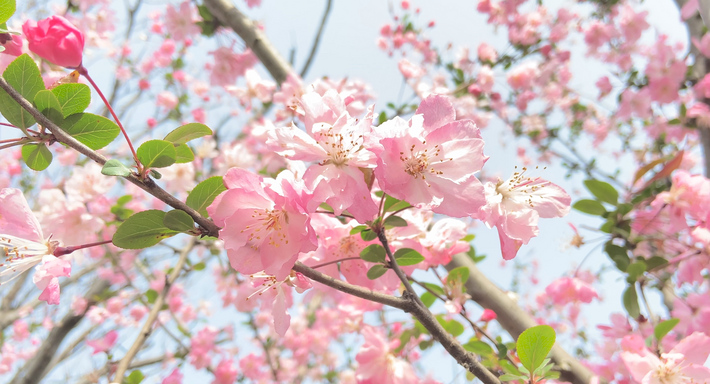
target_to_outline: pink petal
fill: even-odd
[[[40,224],[30,209],[24,196],[20,190],[12,188],[5,188],[0,191],[0,233],[14,236],[27,240],[42,243],[44,240]]]
[[[710,353],[710,337],[700,332],[696,332],[686,337],[682,340],[672,349],[670,353],[679,353],[685,356],[684,363],[704,365]]]
[[[441,95],[431,95],[422,101],[415,114],[424,114],[424,128],[430,131],[440,127],[455,120],[455,110],[448,97]]]
[[[277,334],[284,336],[290,325],[290,315],[286,311],[286,300],[285,295],[282,288],[279,285],[278,291],[279,291],[276,297],[272,308],[272,312],[274,320],[274,327]]]

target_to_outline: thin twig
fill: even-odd
[[[330,13],[332,4],[332,0],[327,0],[326,7],[320,23],[319,27],[312,46],[310,53],[306,62],[300,73],[300,77],[304,78],[308,72],[315,56],[328,18]]]

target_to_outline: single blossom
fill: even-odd
[[[509,260],[515,257],[520,247],[538,234],[538,218],[562,217],[569,212],[571,199],[563,189],[556,185],[540,178],[531,178],[526,176],[527,168],[523,168],[522,172],[514,172],[512,177],[505,181],[500,180],[496,183],[489,182],[485,184],[485,191],[487,203],[482,209],[482,218],[489,228],[496,227],[499,233],[502,255],[505,260]]]
[[[398,357],[396,357],[393,350],[397,348],[399,342],[398,338],[390,344],[384,334],[372,327],[368,326],[361,331],[366,341],[355,358],[359,364],[357,371],[357,375],[358,383],[363,383],[372,384],[376,383],[383,384],[399,384],[414,383],[418,382],[414,369],[410,363]]]
[[[620,356],[634,380],[639,383],[644,384],[710,384],[710,368],[703,366],[710,354],[710,338],[701,332],[695,332],[678,343],[670,352],[661,354],[660,358],[646,348],[621,352]]]
[[[86,345],[94,349],[93,354],[96,354],[109,351],[115,344],[117,340],[118,336],[118,332],[112,330],[102,337],[103,338],[92,340],[87,340]]]
[[[84,37],[83,33],[67,20],[61,16],[55,15],[37,22],[30,20],[26,21],[22,28],[30,50],[44,59],[54,64],[69,68],[77,68],[81,67],[82,61],[82,54],[84,46]]]
[[[424,100],[417,110],[417,114],[407,121],[397,117],[378,126],[368,142],[369,149],[377,155],[377,164],[375,175],[382,190],[389,195],[408,202],[420,208],[430,209],[434,212],[456,217],[477,216],[480,207],[485,204],[483,186],[474,174],[480,170],[488,158],[483,153],[483,143],[479,130],[471,120],[456,121],[454,107],[446,96],[434,95]]]
[[[45,301],[49,304],[58,304],[60,289],[57,277],[63,276],[68,277],[71,269],[69,262],[53,255],[58,243],[44,238],[39,222],[30,209],[21,191],[13,188],[0,189],[0,256],[4,259],[0,265],[0,284],[8,283],[29,269],[40,264],[32,280],[42,292],[39,299]]]
[[[289,171],[282,171],[276,180],[265,180],[259,176],[239,168],[231,168],[224,177],[224,183],[228,190],[219,195],[207,209],[216,224],[222,227],[218,236],[223,241],[230,263],[234,269],[244,274],[252,274],[262,271],[282,280],[287,277],[297,258],[299,253],[315,250],[317,245],[315,232],[311,226],[306,206],[311,197],[300,181],[295,179]]]

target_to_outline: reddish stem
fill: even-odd
[[[53,253],[54,256],[59,257],[63,255],[69,254],[77,250],[91,247],[101,245],[108,244],[112,242],[112,240],[108,240],[104,241],[75,246],[65,247],[57,247]]]
[[[136,151],[135,150],[130,139],[127,134],[118,117],[115,113],[113,109],[108,101],[97,85],[90,76],[86,68],[83,65],[76,69],[78,72],[86,78],[97,92],[100,97],[103,101],[106,106],[116,122],[125,138],[132,153],[140,172],[141,164],[137,157]]]

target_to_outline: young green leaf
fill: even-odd
[[[227,190],[224,184],[221,176],[214,176],[199,183],[188,195],[186,201],[186,205],[196,210],[203,216],[207,217],[208,215],[206,209],[214,200],[218,195]]]
[[[474,339],[463,345],[463,348],[472,353],[485,356],[492,355],[494,352],[490,345],[480,340]]]
[[[152,168],[156,168],[167,167],[175,163],[177,155],[174,145],[171,142],[163,140],[149,140],[140,145],[136,152],[138,159],[145,167]]]
[[[212,130],[204,124],[196,123],[190,123],[177,128],[166,135],[164,139],[166,141],[168,141],[174,144],[184,144],[190,141],[204,136],[213,134]]]
[[[447,283],[454,282],[458,282],[462,285],[466,283],[469,277],[470,272],[467,267],[461,266],[463,267],[458,267],[451,270],[447,278]]]
[[[398,265],[403,266],[409,266],[417,264],[425,260],[425,259],[418,251],[408,248],[402,248],[397,250],[394,254],[395,259]]]
[[[384,222],[385,228],[400,227],[406,227],[408,224],[406,220],[398,216],[390,216],[386,218]]]
[[[360,258],[366,261],[376,263],[384,263],[386,258],[386,254],[385,250],[382,245],[376,244],[371,244],[362,250],[360,254]]]
[[[367,271],[366,276],[371,280],[377,279],[386,273],[388,269],[384,266],[381,264],[377,264],[373,266]]]
[[[194,161],[194,154],[190,148],[187,144],[180,144],[175,146],[176,154],[176,163],[188,163]]]
[[[101,173],[105,175],[112,176],[118,176],[127,177],[132,173],[131,169],[126,166],[119,161],[115,159],[111,159],[106,162],[102,168]]]
[[[601,201],[614,205],[618,204],[618,198],[619,194],[613,186],[608,183],[593,179],[585,180],[584,183],[587,188],[595,197]]]
[[[572,207],[573,208],[581,212],[586,213],[591,215],[600,216],[607,212],[602,204],[595,200],[586,199],[582,199],[574,203]]]
[[[194,219],[185,212],[181,210],[171,210],[166,213],[163,222],[164,226],[170,229],[181,232],[185,232],[194,229]]]
[[[51,120],[55,123],[59,125],[63,122],[64,118],[59,101],[56,97],[51,91],[47,90],[40,90],[35,96],[34,101],[34,105],[40,112]]]
[[[680,321],[678,318],[673,318],[660,322],[654,329],[654,336],[659,343]]]
[[[518,356],[522,364],[528,371],[533,372],[542,364],[555,343],[556,334],[552,327],[545,325],[541,325],[529,328],[522,333],[518,338],[516,345]]]
[[[16,9],[16,0],[0,0],[0,24],[4,23],[15,13]]]
[[[93,150],[98,150],[108,145],[117,137],[120,132],[120,128],[112,121],[102,116],[86,113],[78,113],[67,117],[60,126],[64,130],[70,135]]]
[[[638,319],[640,315],[640,309],[636,289],[634,284],[630,284],[625,291],[623,295],[623,303],[626,310],[631,318]]]
[[[425,292],[421,295],[420,299],[424,305],[428,308],[429,307],[435,302],[437,298],[432,294],[429,292]]]
[[[360,234],[361,238],[365,241],[371,241],[377,238],[377,234],[372,231],[368,229],[360,232]]]
[[[145,377],[143,373],[139,370],[134,370],[126,377],[125,382],[127,384],[140,384],[143,380]]]
[[[38,91],[46,89],[39,70],[34,61],[26,54],[22,54],[9,64],[3,73],[3,76],[8,83],[12,87],[26,99],[32,102]],[[0,113],[7,119],[9,123],[22,129],[25,129],[35,124],[35,119],[23,108],[6,92],[0,88]]]
[[[52,89],[51,91],[57,98],[61,106],[61,110],[65,118],[71,115],[83,112],[89,105],[91,100],[91,93],[90,89],[87,85],[79,83],[69,83],[65,84],[61,84]]]
[[[51,152],[44,143],[40,143],[36,144],[26,144],[21,147],[21,156],[29,168],[36,171],[41,171],[47,168],[51,164],[53,156]]]
[[[113,235],[112,241],[115,246],[125,249],[143,249],[154,245],[166,238],[173,236],[179,232],[166,227],[163,223],[166,213],[159,210],[148,210],[134,214],[121,224]]]

